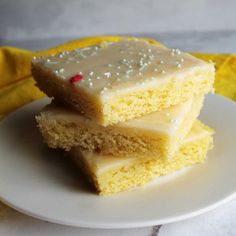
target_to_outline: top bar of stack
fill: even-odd
[[[116,42],[107,42],[71,51],[66,51],[52,56],[33,59],[33,75],[39,88],[47,94],[79,111],[84,116],[103,126],[126,121],[156,111],[162,110],[169,107],[183,102],[195,95],[208,93],[212,90],[212,86],[214,79],[214,65],[211,63],[207,63],[177,49],[169,49],[163,46],[152,44],[140,39],[134,39],[130,40],[123,40]]]

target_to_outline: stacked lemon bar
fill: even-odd
[[[64,52],[47,57],[34,58],[32,62],[32,71],[38,87],[49,96],[53,98],[52,103],[46,106],[36,117],[38,126],[47,145],[52,148],[61,148],[68,152],[71,157],[95,188],[98,193],[104,195],[127,190],[145,184],[157,176],[169,174],[186,166],[202,162],[206,159],[207,152],[213,145],[213,130],[202,123],[197,119],[203,104],[205,95],[213,90],[214,74],[214,67],[213,63],[207,63],[177,49],[170,49],[158,44],[150,43],[141,39],[127,39],[116,42],[104,42],[84,48]]]

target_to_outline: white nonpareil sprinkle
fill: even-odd
[[[147,63],[145,63],[141,65],[139,69],[139,71],[140,71],[144,70],[147,65]]]
[[[90,76],[94,75],[94,72],[92,71],[90,72],[89,73]]]
[[[129,64],[128,60],[124,58],[124,59],[121,60],[120,63],[123,64],[127,66],[129,66]]]
[[[153,70],[156,72],[159,70],[156,68]]]
[[[176,62],[176,67],[181,68],[181,64],[178,62]]]
[[[134,71],[132,70],[134,69],[129,69],[131,70],[127,70],[126,73],[127,74],[128,74]]]
[[[63,68],[59,69],[59,73],[63,73],[65,70],[66,69]]]
[[[92,81],[91,83],[90,81],[89,86],[92,87],[93,85]]]
[[[154,55],[151,55],[148,57],[151,61],[154,57]]]
[[[164,64],[164,61],[162,60],[160,60],[160,64]]]
[[[175,54],[180,55],[181,53],[182,52],[178,49],[171,49],[171,55],[174,56]]]
[[[175,50],[178,55],[182,54],[180,53],[182,52],[178,49]]]
[[[167,72],[164,70],[162,70],[161,73],[164,74]]]
[[[104,75],[109,78],[111,76],[111,72],[105,72]]]
[[[58,54],[59,58],[63,58],[65,54],[63,50],[62,52],[61,52]]]

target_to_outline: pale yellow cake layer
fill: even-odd
[[[104,126],[126,121],[152,112],[159,111],[187,100],[193,95],[208,93],[213,90],[214,72],[214,65],[211,63],[207,63],[177,49],[169,49],[163,46],[151,44],[141,40],[124,40],[113,43],[103,43],[103,45],[96,45],[68,52],[64,52],[50,57],[36,58],[32,61],[32,72],[39,88],[49,96],[72,107],[88,118]]]
[[[168,162],[164,160],[145,156],[141,158],[126,157],[121,159],[113,156],[106,156],[95,153],[82,151],[78,148],[73,148],[70,152],[71,156],[81,169],[87,176],[92,185],[94,186],[98,194],[107,195],[131,189],[135,187],[144,185],[156,177],[169,174],[188,166],[204,162],[206,158],[208,150],[213,147],[213,130],[198,121],[197,120],[192,129],[186,138],[172,161]]]
[[[73,146],[78,146],[85,150],[92,151],[96,150],[104,154],[114,154],[124,156],[131,156],[142,155],[146,153],[156,156],[160,156],[166,159],[171,159],[173,155],[191,128],[200,111],[204,99],[203,95],[194,96],[190,99],[183,103],[161,111],[152,113],[138,118],[106,127],[102,126],[91,120],[87,119],[74,110],[53,104],[46,106],[36,118],[40,130],[46,143],[52,148],[61,148],[69,151]]]

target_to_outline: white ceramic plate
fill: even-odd
[[[25,106],[9,116],[0,123],[0,199],[12,207],[31,216],[56,223],[68,225],[95,228],[123,228],[140,227],[173,222],[192,217],[207,211],[231,199],[236,194],[236,144],[235,139],[236,135],[236,104],[222,97],[214,95],[208,95],[201,115],[201,119],[216,130],[215,141],[215,147],[209,154],[208,161],[202,165],[197,165],[189,170],[182,172],[173,178],[161,178],[154,184],[128,192],[122,193],[107,197],[98,196],[91,191],[73,165],[58,151],[50,150],[44,145],[36,127],[34,116],[49,100],[43,99]]]

